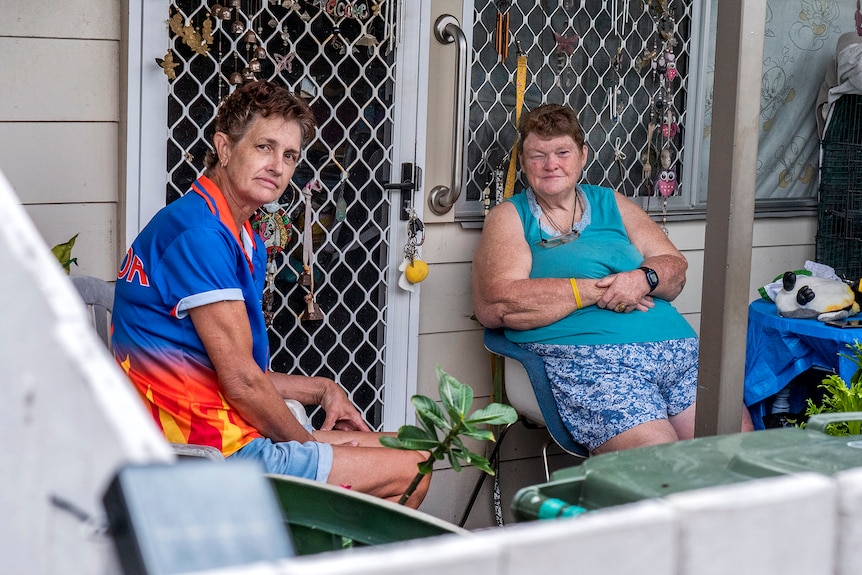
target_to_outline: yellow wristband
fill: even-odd
[[[579,291],[577,285],[576,278],[570,278],[570,281],[575,300],[576,301],[577,309],[582,309],[583,307]]]

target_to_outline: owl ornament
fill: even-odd
[[[670,197],[676,192],[677,186],[677,180],[675,168],[663,168],[658,173],[653,187],[658,190],[663,197]]]
[[[668,82],[672,82],[677,76],[677,69],[675,59],[675,54],[670,51],[664,53],[665,64],[664,68],[665,68],[664,74]]]

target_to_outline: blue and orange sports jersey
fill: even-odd
[[[231,407],[220,392],[216,374],[188,314],[189,309],[217,301],[234,300],[245,302],[253,337],[253,355],[261,370],[268,370],[269,347],[266,327],[261,308],[266,269],[266,248],[247,223],[237,230],[221,191],[208,177],[200,177],[187,194],[163,208],[141,232],[125,256],[116,281],[112,341],[115,358],[131,379],[168,441],[214,446],[227,457],[261,434]]]

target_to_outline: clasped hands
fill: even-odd
[[[614,311],[618,313],[627,313],[633,311],[646,311],[655,306],[653,299],[649,294],[649,287],[645,286],[644,275],[641,270],[635,270],[628,272],[623,272],[609,275],[596,281],[595,287],[604,291],[596,302],[598,307]]]

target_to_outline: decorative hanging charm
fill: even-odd
[[[409,210],[408,227],[408,239],[404,249],[404,258],[398,269],[402,272],[399,278],[398,284],[401,289],[412,292],[415,290],[414,285],[423,281],[428,276],[428,267],[426,263],[417,256],[417,248],[424,243],[424,224],[418,217],[414,209],[410,206]]]
[[[318,321],[324,319],[324,315],[315,300],[315,291],[313,267],[313,214],[312,197],[313,191],[318,191],[323,188],[318,180],[312,180],[303,188],[302,193],[305,204],[305,213],[303,235],[303,271],[299,278],[299,284],[309,288],[309,292],[304,297],[306,308],[300,316],[301,321]]]
[[[650,119],[647,130],[647,139],[646,148],[640,158],[642,166],[642,181],[646,189],[646,194],[648,197],[653,195],[653,185],[651,177],[653,168],[652,165],[653,159],[652,142],[656,126],[655,121],[655,111],[651,109],[650,114]]]
[[[619,172],[620,182],[620,189],[619,191],[626,195],[624,187],[625,179],[624,161],[626,160],[626,155],[622,149],[621,138],[617,136],[614,146],[614,160]]]
[[[292,73],[292,65],[294,60],[296,56],[296,52],[291,52],[286,55],[279,54],[275,54],[274,57],[276,64],[275,69],[275,73],[278,74],[285,70],[288,74]]]
[[[274,314],[273,310],[275,286],[274,282],[277,271],[276,261],[278,254],[282,253],[292,237],[292,227],[287,211],[277,201],[266,205],[255,213],[251,221],[252,228],[264,242],[267,253],[267,261],[266,284],[263,295],[263,312],[267,327],[271,325]]]
[[[655,183],[661,195],[666,198],[674,195],[677,187],[676,176],[676,171],[672,168],[663,168],[659,173]]]
[[[497,0],[496,3],[498,12],[496,18],[494,39],[495,41],[495,48],[502,60],[506,59],[508,55],[510,24],[510,17],[509,10],[511,6],[511,0]]]
[[[293,227],[287,212],[276,202],[265,205],[255,213],[251,221],[252,227],[263,241],[268,255],[282,253],[292,237]]]
[[[155,58],[155,60],[162,69],[169,80],[174,80],[176,77],[175,69],[180,65],[173,58],[173,52],[169,48],[164,58]]]
[[[679,131],[679,125],[674,119],[674,114],[672,109],[668,108],[661,128],[662,130],[662,136],[666,139],[673,139]]]
[[[181,13],[174,13],[168,21],[169,28],[174,34],[182,39],[183,43],[197,54],[202,55],[207,55],[209,51],[209,44],[194,27],[193,25],[185,25]],[[212,25],[207,16],[206,22],[209,22],[210,39],[212,39],[211,33]]]
[[[334,25],[329,36],[321,43],[324,48],[328,44],[340,55],[346,54],[346,46],[344,41],[340,35],[340,26]]]
[[[564,54],[569,57],[573,54],[579,43],[580,37],[576,32],[570,35],[564,35],[554,32],[554,35],[556,43],[556,50],[557,54]]]
[[[286,55],[282,54],[276,54],[272,57],[275,58],[275,73],[278,74],[286,70],[288,74],[293,73],[293,61],[296,56],[296,52],[292,52]]]
[[[619,48],[616,53],[611,59],[609,68],[603,78],[602,83],[603,87],[607,90],[606,96],[605,105],[609,112],[609,116],[612,122],[617,123],[623,110],[623,107],[619,97],[621,92],[621,78],[620,74],[621,64],[621,48]]]
[[[557,68],[557,75],[555,79],[555,85],[560,85],[561,79],[566,68],[571,66],[571,57],[579,44],[580,38],[578,34],[574,32],[570,35],[564,35],[554,32],[556,45],[555,49]],[[565,80],[565,89],[570,89],[575,80],[567,76]]]

